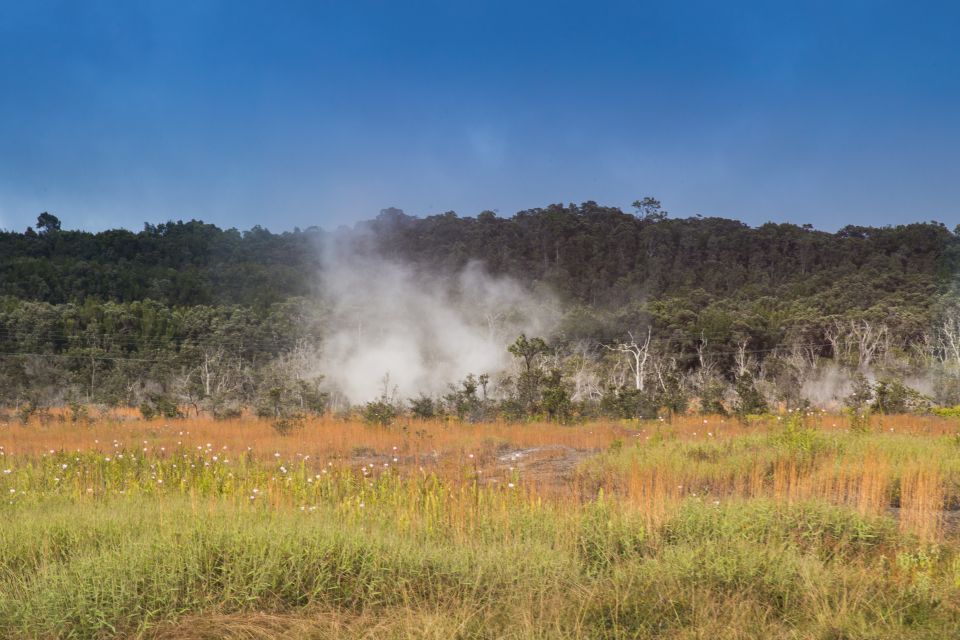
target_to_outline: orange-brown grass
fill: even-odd
[[[675,438],[708,439],[754,434],[759,431],[778,427],[788,419],[789,414],[750,417],[745,419],[715,415],[680,415],[668,420],[664,419],[644,421],[631,420],[621,421],[623,425],[636,429],[636,437],[643,439],[666,433]],[[907,414],[885,415],[874,414],[869,418],[869,430],[878,433],[895,433],[905,435],[922,435],[931,436],[954,435],[960,428],[960,423],[957,419],[933,415],[921,415]],[[807,423],[827,433],[850,431],[850,418],[846,415],[812,411],[803,416]]]
[[[902,531],[916,534],[923,542],[943,539],[945,507],[949,501],[957,502],[957,495],[948,496],[942,476],[935,462],[914,461],[898,471],[884,456],[873,453],[859,459],[830,454],[813,466],[785,455],[772,462],[760,460],[726,474],[704,476],[696,465],[682,466],[632,464],[624,473],[608,472],[599,483],[605,493],[618,495],[645,515],[652,524],[657,524],[682,500],[693,497],[718,503],[730,499],[753,498],[769,499],[787,504],[821,501],[854,509],[863,516],[897,515]],[[591,495],[592,490],[579,487],[581,494]]]
[[[0,422],[0,455],[31,456],[55,452],[141,450],[161,457],[177,450],[225,451],[234,456],[243,453],[252,458],[310,461],[310,466],[367,464],[415,473],[425,467],[447,480],[523,486],[524,490],[545,498],[577,502],[594,497],[599,490],[618,496],[655,522],[677,502],[692,496],[714,501],[732,498],[765,498],[787,503],[822,500],[852,508],[867,516],[882,515],[896,509],[902,527],[927,540],[942,535],[944,504],[960,502],[960,481],[939,469],[935,460],[891,461],[890,452],[870,447],[892,438],[906,435],[924,442],[957,432],[958,421],[934,416],[872,416],[867,449],[856,452],[828,449],[811,458],[778,449],[773,438],[789,417],[773,416],[745,421],[717,416],[678,416],[668,421],[601,421],[569,426],[546,423],[497,422],[473,424],[444,420],[401,420],[387,428],[328,416],[307,419],[290,434],[281,435],[269,420],[249,416],[219,421],[208,417],[145,421],[124,410],[97,419],[72,422],[66,412],[31,418],[25,426],[16,421]],[[579,472],[576,467],[588,456],[601,451],[652,451],[671,441],[678,446],[672,457],[629,460],[626,465],[602,465],[599,475]],[[806,424],[825,436],[855,440],[846,417],[815,412],[805,415]],[[757,452],[728,462],[716,445],[742,438]]]
[[[53,408],[44,415],[32,417],[25,426],[10,418],[0,422],[0,443],[9,451],[36,453],[51,450],[83,451],[110,448],[116,440],[122,445],[140,445],[145,439],[149,446],[204,445],[215,440],[221,445],[266,453],[276,452],[345,457],[364,449],[387,452],[397,450],[424,455],[476,451],[492,445],[507,445],[519,448],[562,446],[585,450],[605,448],[615,441],[633,437],[641,441],[667,433],[671,438],[701,440],[741,436],[776,428],[783,416],[771,416],[746,421],[731,417],[688,415],[675,416],[669,420],[604,420],[568,426],[551,423],[514,423],[502,421],[477,424],[460,423],[454,420],[402,420],[387,428],[372,427],[359,420],[344,420],[326,416],[306,419],[301,428],[284,437],[273,428],[273,421],[249,416],[228,420],[218,420],[205,416],[145,421],[134,408],[119,408],[90,412],[94,419],[71,421],[69,408]],[[870,428],[873,432],[936,436],[956,434],[960,425],[957,420],[938,416],[895,415],[871,417]],[[850,430],[847,416],[810,412],[806,420],[824,432],[844,432]]]
[[[873,416],[868,429],[852,433],[846,417],[819,413],[806,415],[802,421],[776,416],[739,423],[728,419],[683,417],[672,424],[642,424],[632,445],[586,465],[578,476],[580,494],[591,495],[602,488],[605,493],[618,495],[655,521],[676,503],[692,497],[713,502],[744,498],[761,498],[789,504],[820,501],[851,508],[865,516],[896,515],[902,529],[926,541],[943,539],[944,534],[959,535],[954,517],[948,518],[946,509],[960,505],[960,440],[956,437],[960,423],[953,419],[930,416]],[[954,520],[953,526],[945,526],[945,520]]]
[[[154,449],[213,445],[214,449],[226,446],[231,451],[249,451],[256,455],[307,455],[324,458],[348,458],[369,453],[412,456],[425,460],[442,456],[468,457],[500,448],[531,448],[549,446],[561,446],[585,450],[607,448],[613,440],[625,438],[631,432],[615,422],[602,422],[576,426],[564,426],[548,423],[512,423],[502,422],[467,424],[454,421],[403,421],[389,427],[371,426],[357,420],[342,420],[324,416],[305,420],[301,426],[288,435],[280,435],[270,420],[247,417],[230,420],[216,420],[206,417],[149,421],[112,419],[84,422],[30,420],[25,426],[15,422],[0,424],[0,444],[9,454],[36,454],[51,451],[108,451],[116,446]]]
[[[918,464],[906,470],[900,483],[900,525],[902,530],[915,533],[922,541],[939,540],[943,518],[944,494],[939,471],[936,467],[922,466]]]

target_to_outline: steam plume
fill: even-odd
[[[389,388],[406,398],[422,392],[433,396],[470,373],[494,373],[507,366],[509,358],[506,347],[521,331],[531,335],[548,335],[558,315],[548,296],[536,296],[511,279],[490,276],[480,263],[471,263],[457,273],[439,275],[379,255],[368,238],[357,232],[340,232],[324,247],[322,281],[326,300],[331,312],[324,345],[322,369],[328,380],[353,403],[370,400],[384,392],[384,376],[389,376]]]

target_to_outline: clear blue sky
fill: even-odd
[[[389,205],[420,216],[454,209],[463,216],[494,208],[503,216],[528,207],[590,199],[623,207],[644,194],[659,197],[673,216],[722,215],[750,222],[791,221],[833,230],[845,224],[885,224],[936,219],[953,226],[960,222],[960,6],[953,2],[486,2],[478,0],[427,2],[64,1],[0,0],[0,228],[22,230],[46,209],[61,217],[65,228],[99,229],[194,217],[240,229],[259,224],[278,230],[315,225],[330,228],[374,215]]]

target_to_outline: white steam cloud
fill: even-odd
[[[549,295],[535,295],[511,279],[490,276],[479,263],[472,263],[459,272],[447,274],[427,273],[415,267],[380,257],[355,234],[336,234],[323,252],[322,278],[326,303],[330,306],[330,322],[326,328],[321,367],[326,379],[353,404],[377,398],[385,390],[384,379],[388,376],[388,392],[396,391],[402,399],[422,393],[434,396],[469,374],[497,373],[509,364],[510,357],[506,348],[521,332],[531,335],[548,335],[559,315]]]

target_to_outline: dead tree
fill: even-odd
[[[835,358],[853,363],[855,360],[857,369],[861,371],[868,369],[878,358],[889,350],[890,342],[890,334],[886,325],[877,323],[866,319],[846,321],[837,320],[825,332],[825,336],[831,346]]]
[[[939,358],[943,364],[960,370],[960,313],[955,312],[946,316],[937,330],[936,341],[936,346]]]
[[[652,335],[652,328],[648,328],[648,332],[645,340],[641,343],[637,341],[632,332],[628,332],[629,341],[623,341],[611,346],[607,345],[603,345],[606,349],[624,354],[627,358],[627,362],[634,377],[635,389],[639,391],[644,392],[646,367],[650,354],[650,346]]]
[[[747,349],[749,342],[749,338],[738,341],[736,350],[734,354],[734,359],[736,370],[736,377],[739,378],[748,373],[756,367],[756,358]]]

